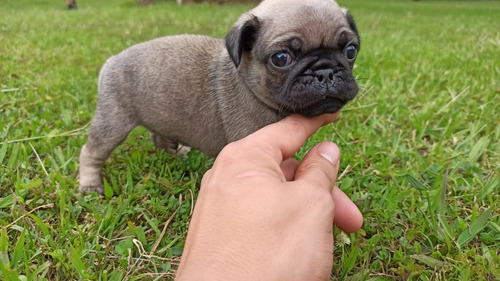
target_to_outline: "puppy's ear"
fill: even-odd
[[[360,41],[360,37],[358,31],[358,30],[353,17],[348,11],[346,8],[342,8],[343,13],[344,11],[344,15],[345,15],[350,28],[356,35],[358,37],[358,41]]]
[[[256,40],[257,34],[260,24],[258,18],[253,15],[249,14],[244,14],[233,27],[226,37],[225,40],[227,50],[236,67],[240,64],[243,51],[250,52],[252,49]]]

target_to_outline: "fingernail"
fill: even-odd
[[[338,147],[334,143],[326,141],[326,142],[321,143],[318,148],[318,153],[324,158],[333,164],[337,164],[340,160],[340,153]]]

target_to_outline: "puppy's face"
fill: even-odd
[[[226,38],[226,45],[240,75],[240,79],[261,101],[285,115],[296,113],[310,117],[326,113],[334,113],[341,109],[347,102],[355,97],[359,88],[351,72],[361,43],[352,17],[332,0],[265,0],[259,6],[242,16]]]

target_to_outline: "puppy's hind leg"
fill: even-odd
[[[90,192],[95,191],[104,195],[104,188],[101,176],[103,165],[105,161],[113,150],[122,142],[123,142],[132,129],[136,127],[136,123],[128,118],[117,118],[117,116],[124,117],[123,115],[116,115],[104,110],[97,109],[96,115],[92,121],[89,132],[87,142],[82,148],[80,156],[79,178],[80,184],[79,192]]]
[[[188,146],[185,146],[180,144],[177,142],[153,132],[150,132],[150,138],[154,145],[158,148],[163,149],[167,152],[178,156],[184,159],[187,157],[187,153],[192,149]]]

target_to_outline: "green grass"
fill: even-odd
[[[340,187],[356,202],[366,218],[362,231],[347,236],[337,231],[338,242],[332,280],[499,280],[500,272],[500,125],[500,1],[394,1],[346,0],[340,3],[349,7],[357,22],[362,38],[362,48],[354,71],[361,87],[360,96],[344,110],[338,123],[321,129],[306,145],[299,157],[316,142],[326,139],[338,142],[342,152]],[[63,1],[2,0],[0,8],[0,280],[150,280],[171,278],[182,250],[190,215],[202,175],[214,160],[195,152],[183,161],[153,148],[144,129],[136,129],[112,155],[105,168],[107,183],[114,196],[81,195],[77,193],[78,156],[95,109],[97,73],[108,57],[133,44],[164,35],[182,33],[199,33],[223,37],[246,6],[216,6],[202,5],[178,7],[169,3],[148,7],[136,7],[133,1],[81,1],[79,11],[65,11]]]

